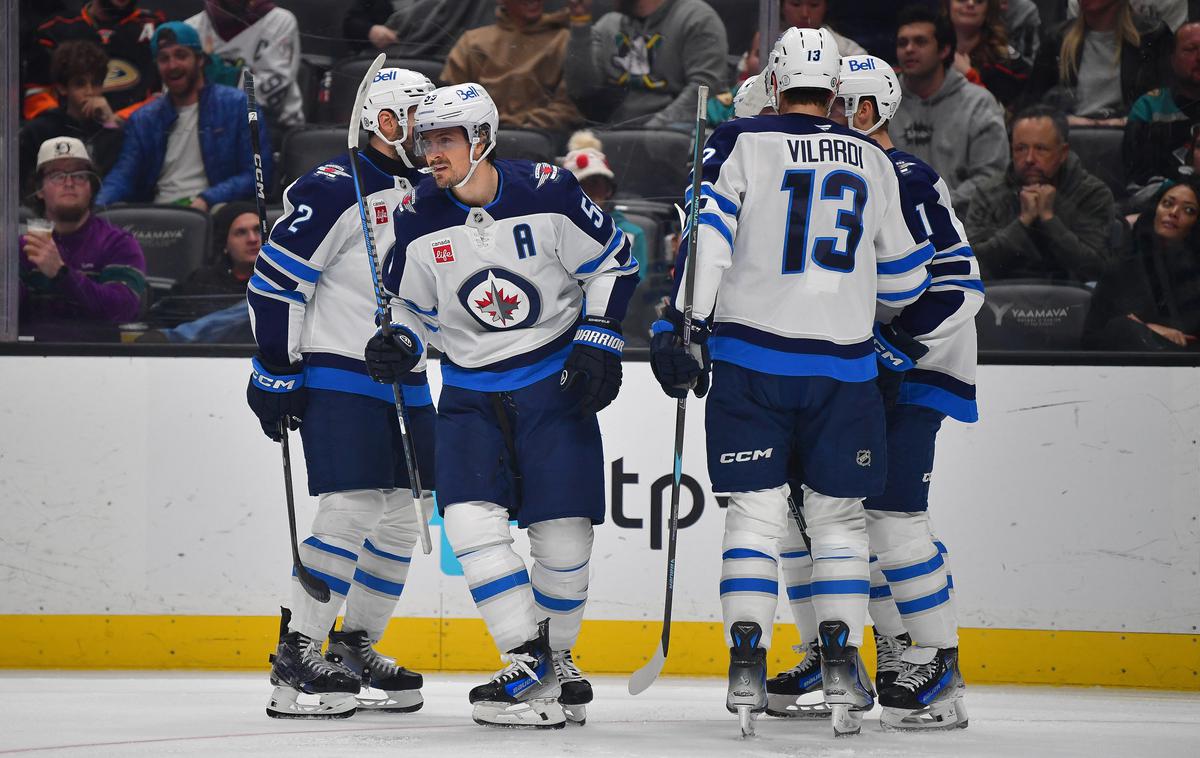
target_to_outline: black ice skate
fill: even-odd
[[[298,632],[287,632],[290,615],[288,609],[282,609],[281,635],[276,653],[270,658],[272,665],[270,680],[275,687],[266,710],[269,717],[276,718],[348,718],[356,712],[356,695],[362,684],[356,675],[338,664],[327,661],[321,654],[318,642]],[[300,695],[320,695],[319,703],[299,702]]]
[[[825,702],[820,662],[821,658],[818,641],[815,639],[804,645],[795,646],[793,650],[805,656],[801,662],[791,669],[767,680],[767,715],[783,718],[828,718],[832,712]]]
[[[825,701],[830,706],[835,737],[859,734],[863,714],[873,707],[875,693],[857,648],[847,644],[849,632],[847,625],[840,621],[823,621],[819,627],[819,637],[821,649],[821,664]]]
[[[394,660],[382,655],[375,650],[365,631],[331,631],[326,659],[341,664],[360,677],[363,687],[357,698],[357,707],[365,711],[399,713],[415,712],[423,706],[423,698],[420,691],[423,681],[422,676],[396,664]],[[369,690],[383,691],[383,696],[377,696]]]
[[[505,654],[501,657],[508,665],[496,674],[490,682],[473,688],[469,694],[469,700],[474,705],[473,720],[481,725],[520,728],[556,729],[565,727],[566,718],[558,699],[561,693],[561,688],[556,674],[548,639],[549,623],[547,619],[539,623],[537,636]]]
[[[561,651],[553,651],[552,655],[555,671],[561,686],[559,701],[563,709],[567,722],[582,726],[586,723],[586,705],[592,701],[593,695],[591,685],[573,662],[570,649]]]
[[[762,638],[761,627],[755,622],[739,621],[731,625],[730,632],[733,645],[730,649],[729,682],[727,696],[727,709],[732,713],[738,713],[742,736],[754,735],[754,717],[767,709],[766,677],[766,650],[758,646]]]
[[[877,661],[875,677],[875,683],[877,692],[881,693],[894,682],[900,673],[905,667],[901,660],[902,655],[912,644],[909,636],[906,632],[898,637],[888,636],[875,631],[874,636],[877,654]]]
[[[880,692],[880,703],[883,707],[880,725],[886,730],[893,731],[945,730],[968,727],[968,718],[964,703],[965,685],[959,670],[957,648],[938,649],[934,648],[910,647],[901,658],[905,667],[893,684]]]

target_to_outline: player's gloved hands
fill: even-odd
[[[380,329],[367,343],[364,352],[368,373],[375,382],[383,384],[395,384],[407,373],[418,365],[423,350],[423,346],[415,333],[402,324],[391,324],[391,334],[385,336]]]
[[[247,388],[247,403],[258,418],[266,436],[277,442],[281,441],[280,426],[281,419],[287,419],[288,428],[294,431],[300,428],[307,403],[307,389],[304,385],[303,365],[299,362],[285,367],[276,367],[265,363],[257,355],[252,361],[252,372]]]
[[[884,400],[885,408],[891,409],[896,404],[904,378],[904,373],[915,367],[917,361],[928,352],[928,348],[898,327],[891,324],[876,323],[873,332],[873,341],[877,356],[882,368],[877,377],[877,386]]]
[[[678,399],[685,397],[689,389],[693,390],[699,399],[707,394],[710,384],[711,362],[707,342],[712,330],[704,320],[694,319],[691,324],[691,342],[688,350],[684,349],[682,339],[683,315],[675,308],[668,308],[663,317],[652,325],[652,336],[650,344],[652,372],[668,396]]]
[[[573,341],[573,347],[566,360],[560,380],[560,389],[565,392],[577,385],[582,387],[579,409],[584,413],[596,413],[608,406],[616,397],[622,382],[622,368],[621,357],[624,345],[620,323],[616,319],[596,316],[586,316],[580,324]]]

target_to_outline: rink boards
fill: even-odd
[[[262,668],[277,628],[276,609],[287,593],[289,560],[278,448],[265,439],[244,403],[246,361],[237,359],[9,357],[0,358],[0,484],[7,500],[0,536],[0,667],[169,668]],[[974,681],[1200,688],[1200,368],[984,365],[978,378],[982,421],[973,427],[948,421],[941,435],[932,489],[932,511],[939,535],[950,548],[962,625],[964,673]],[[609,494],[609,521],[597,530],[588,614],[577,658],[590,671],[629,672],[655,649],[661,615],[674,405],[659,392],[645,363],[628,363],[621,398],[602,414]],[[686,476],[676,587],[676,623],[667,671],[684,674],[721,673],[727,661],[719,626],[721,503],[710,493],[704,465],[702,403],[692,402],[684,464]],[[497,653],[479,623],[457,566],[434,524],[435,554],[416,558],[384,648],[419,670],[492,670]],[[771,669],[793,664],[791,616],[781,603]],[[305,533],[316,500],[300,497],[300,530]],[[295,485],[304,493],[303,465]]]

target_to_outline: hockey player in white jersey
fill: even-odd
[[[431,342],[442,351],[435,464],[446,535],[460,561],[473,598],[507,665],[489,682],[470,691],[474,719],[480,724],[557,729],[569,721],[582,724],[592,690],[570,658],[586,604],[593,524],[602,523],[605,511],[602,444],[596,414],[615,399],[621,382],[622,320],[639,275],[626,235],[582,191],[571,173],[546,164],[493,159],[499,118],[494,103],[481,85],[468,83],[436,90],[416,112],[418,143],[433,175],[419,186],[413,213],[398,214],[397,240],[384,265],[384,286],[406,304],[393,340],[377,334],[365,351],[372,375],[384,383],[414,366]],[[510,517],[529,532],[532,568],[511,548]]]
[[[916,300],[929,284],[925,266],[933,252],[926,240],[905,224],[895,169],[882,150],[870,140],[825,118],[837,89],[841,56],[828,31],[787,29],[775,47],[767,73],[778,114],[740,119],[719,126],[708,140],[704,156],[692,342],[701,355],[684,351],[678,335],[686,245],[676,266],[676,292],[666,318],[653,326],[652,368],[667,394],[677,397],[693,380],[699,397],[712,386],[706,409],[708,468],[714,491],[730,493],[723,547],[720,591],[725,628],[731,649],[729,711],[760,713],[767,707],[765,660],[777,602],[779,545],[788,528],[788,457],[798,459],[815,567],[809,589],[816,610],[825,700],[833,706],[835,734],[858,732],[862,712],[874,706],[873,688],[858,655],[866,618],[869,584],[868,549],[863,499],[882,493],[887,465],[883,402],[875,383],[877,371],[872,335],[877,302],[902,307]]]
[[[267,714],[277,717],[347,717],[358,708],[408,712],[422,707],[421,677],[375,651],[403,589],[420,525],[411,495],[392,391],[370,380],[363,357],[363,345],[376,330],[372,264],[367,254],[348,153],[317,166],[284,190],[284,214],[276,223],[257,260],[247,293],[258,350],[246,396],[268,437],[278,440],[281,418],[302,433],[310,494],[320,498],[311,536],[299,547],[303,564],[330,586],[332,600],[318,603],[293,580],[290,620],[287,613],[271,677],[276,686]],[[391,67],[378,72],[358,119],[371,136],[359,159],[363,201],[378,244],[390,245],[395,235],[392,212],[408,199],[420,176],[412,157],[411,111],[434,86],[424,75]],[[433,407],[422,363],[401,378],[424,487],[433,487]],[[330,631],[344,600],[346,609],[341,631]],[[319,705],[298,701],[301,694],[321,695]],[[385,698],[367,696],[367,687],[387,693]],[[330,641],[326,661],[320,651],[327,633]]]

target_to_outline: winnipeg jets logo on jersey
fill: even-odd
[[[318,176],[328,179],[333,180],[340,177],[350,178],[350,174],[342,167],[334,163],[326,163],[317,168],[314,173]]]
[[[489,331],[500,331],[531,326],[537,322],[541,311],[541,299],[535,286],[524,278],[506,269],[494,267],[481,270],[464,281],[458,291],[459,301],[476,322]]]

